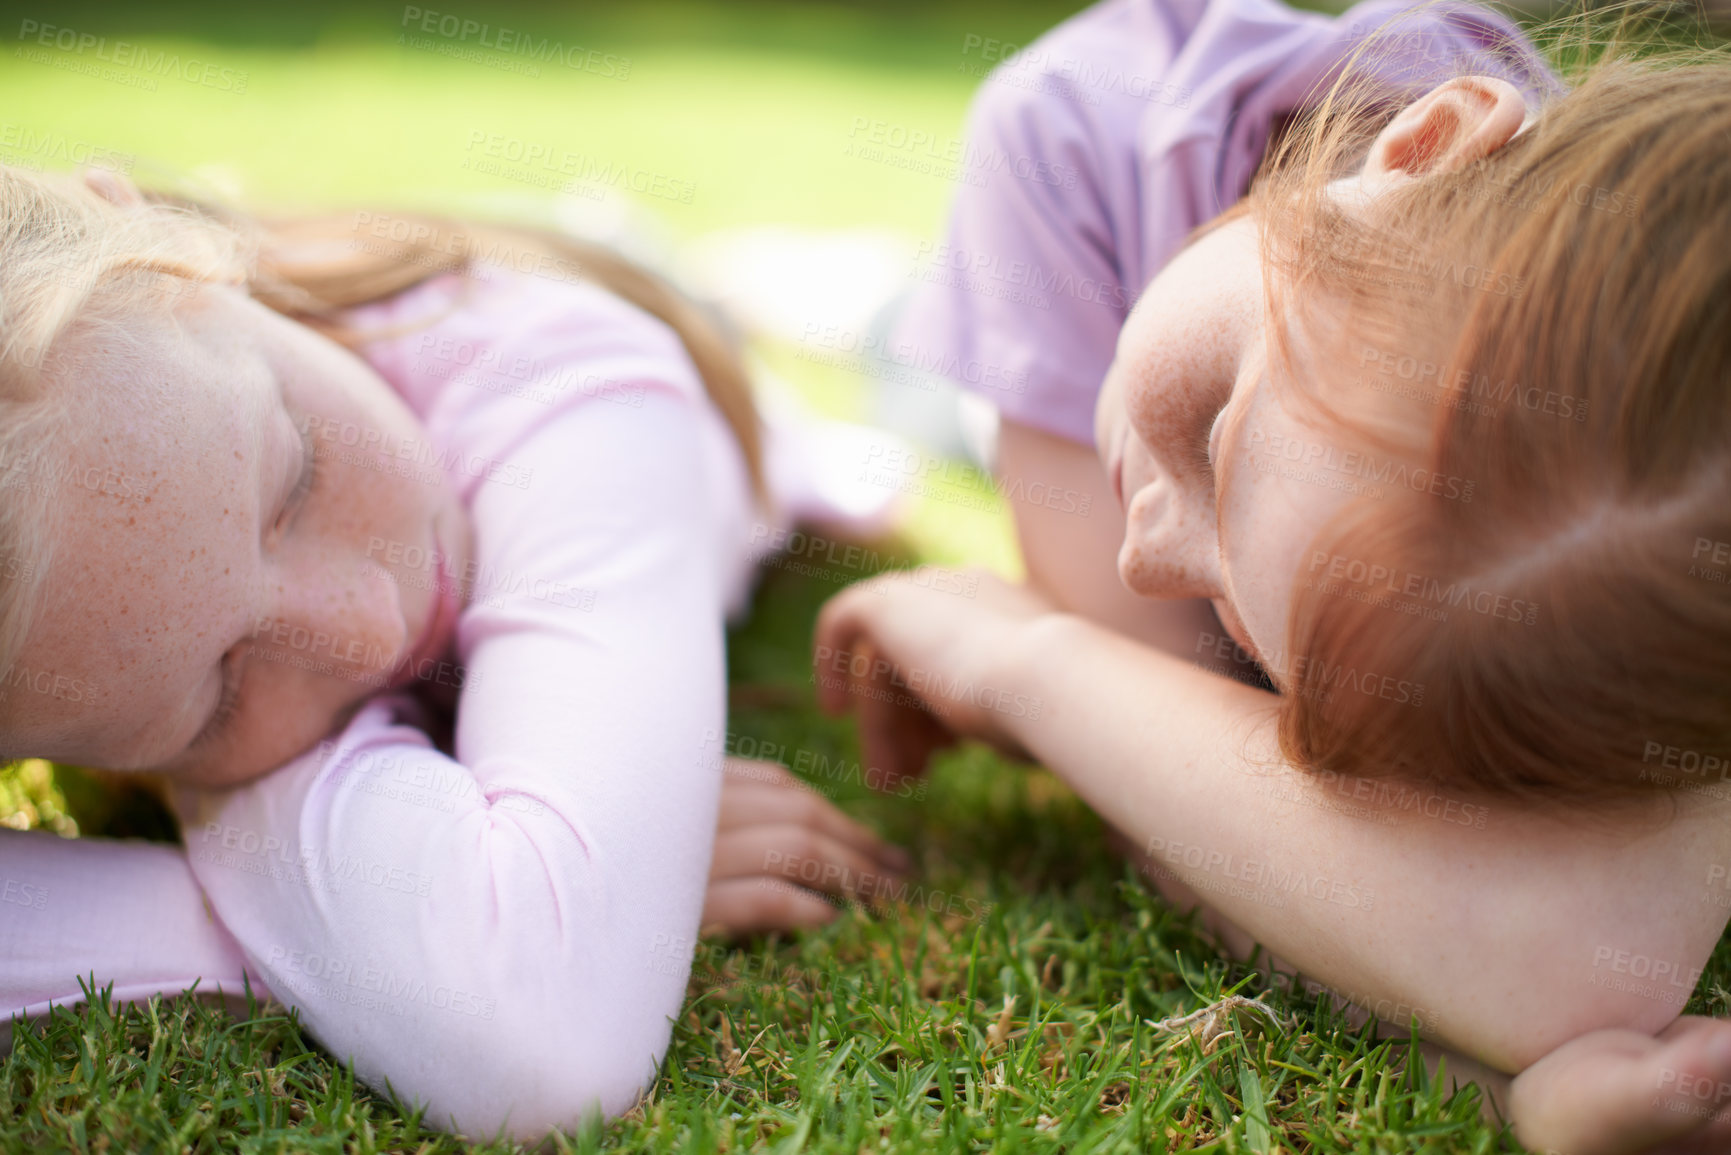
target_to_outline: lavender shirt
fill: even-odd
[[[1447,78],[1467,72],[1502,76],[1523,90],[1531,104],[1558,83],[1512,23],[1482,8],[1455,2],[1402,18],[1404,0],[1368,0],[1336,18],[1294,10],[1272,0],[1103,0],[1008,57],[990,42],[970,46],[977,55],[1001,58],[974,98],[968,121],[968,155],[989,158],[990,180],[960,184],[946,243],[923,247],[914,276],[922,282],[897,326],[898,354],[944,368],[962,386],[992,401],[1007,419],[1092,445],[1095,399],[1133,300],[1182,245],[1188,233],[1240,199],[1264,153],[1272,120],[1324,91],[1362,38],[1400,16],[1383,47],[1363,61],[1393,100],[1409,101]]]

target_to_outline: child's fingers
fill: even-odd
[[[823,926],[835,919],[839,912],[833,904],[793,884],[760,877],[730,879],[709,883],[701,920],[705,933],[741,935]]]
[[[886,842],[872,830],[847,815],[820,794],[790,777],[784,784],[744,783],[729,786],[722,793],[719,826],[724,831],[757,826],[799,826],[825,835],[870,856],[880,864],[893,870],[906,870],[909,863],[906,852]]]
[[[867,642],[869,616],[877,599],[871,596],[870,581],[848,587],[829,599],[821,609],[813,631],[813,658],[820,708],[831,714],[845,713],[851,704],[849,671],[856,663],[851,660],[856,651],[871,648]]]
[[[871,687],[861,695],[858,724],[862,755],[868,767],[881,772],[881,789],[894,792],[906,780],[923,776],[933,752],[955,743],[955,738],[941,722],[924,708],[898,699],[899,692],[893,684],[886,683]]]
[[[875,893],[886,881],[899,880],[900,874],[845,842],[801,825],[789,823],[746,827],[718,832],[710,875],[711,882],[756,876],[768,883],[786,883],[839,896]]]
[[[751,785],[790,786],[796,783],[794,775],[782,764],[765,760],[726,756],[723,762],[724,788],[723,797],[725,801],[727,790],[738,786]]]
[[[1655,1138],[1692,1138],[1701,1149],[1722,1152],[1731,1146],[1731,1050],[1731,1021],[1688,1015],[1676,1021],[1659,1036],[1663,1046],[1644,1063],[1656,1097],[1650,1105],[1661,1105],[1670,1118],[1655,1130]]]
[[[1635,1031],[1607,1029],[1588,1033],[1565,1044],[1522,1072],[1511,1085],[1511,1108],[1517,1134],[1530,1148],[1561,1151],[1568,1155],[1621,1155],[1626,1152],[1661,1150],[1668,1152],[1724,1151],[1731,1136],[1731,1022],[1702,1020],[1687,1026],[1673,1024],[1662,1040]]]

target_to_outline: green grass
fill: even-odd
[[[940,759],[923,800],[886,798],[820,773],[813,782],[915,853],[921,894],[960,911],[851,909],[825,930],[740,944],[705,941],[661,1076],[635,1112],[558,1144],[580,1150],[1042,1151],[1473,1152],[1520,1149],[1479,1119],[1474,1095],[1441,1096],[1401,1044],[1372,1041],[1318,1003],[1276,988],[1219,955],[1103,848],[1101,823],[1053,777],[968,748]],[[969,33],[1024,42],[1079,3],[666,3],[605,9],[446,4],[442,7],[631,57],[625,84],[580,74],[520,77],[395,45],[402,7],[313,1],[260,9],[68,4],[0,12],[0,161],[53,165],[53,139],[132,154],[138,177],[190,181],[264,206],[366,205],[522,212],[546,208],[544,193],[464,167],[470,131],[509,133],[691,182],[691,203],[648,203],[674,240],[760,223],[936,231],[952,192],[944,182],[842,156],[854,116],[881,118],[942,137],[957,134],[974,81],[956,69]],[[241,1018],[184,995],[122,1010],[97,1002],[15,1035],[14,1052],[0,1063],[0,1151],[461,1151],[469,1145],[423,1127],[317,1047],[277,1006]],[[750,620],[730,645],[735,743],[777,748],[795,767],[857,763],[853,727],[816,712],[806,657],[816,607],[858,571],[805,575],[770,568]],[[14,57],[21,18],[189,52],[249,75],[243,97],[168,80],[147,92]],[[0,773],[0,821],[88,834],[171,837],[161,814],[38,762]],[[1010,575],[1018,566],[1001,503],[966,488],[918,507],[907,535],[924,560],[981,560]],[[1212,1004],[1228,993],[1263,997],[1283,1026],[1229,1036],[1209,1052],[1152,1024]],[[857,408],[866,383],[767,347],[761,354],[828,410]],[[1726,1014],[1731,948],[1722,943],[1690,1010]]]
[[[661,1077],[626,1118],[559,1140],[562,1150],[948,1151],[1491,1152],[1521,1149],[1479,1119],[1475,1093],[1447,1096],[1428,1084],[1405,1043],[1377,1041],[1343,1023],[1326,1005],[1269,985],[1242,965],[1226,961],[1103,848],[1101,823],[1053,777],[969,747],[941,758],[923,799],[877,796],[851,783],[858,756],[851,724],[816,711],[806,653],[815,610],[852,573],[797,574],[770,569],[750,621],[731,639],[732,727],[737,742],[777,748],[792,766],[829,766],[810,780],[916,853],[920,904],[849,910],[824,930],[737,944],[704,940]],[[0,1066],[0,1149],[11,1151],[509,1151],[512,1144],[469,1145],[426,1129],[319,1049],[279,1007],[260,1007],[243,1020],[184,995],[133,1007],[58,1011],[44,1027],[15,1029],[15,1050]],[[1190,1036],[1153,1026],[1231,995],[1261,996],[1284,1021],[1278,1029],[1249,1023],[1204,1054]],[[1690,1010],[1725,1014],[1731,954],[1723,944]],[[47,785],[12,782],[50,817],[66,806]]]

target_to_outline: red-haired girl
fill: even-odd
[[[1727,1147],[1731,1123],[1699,1090],[1731,1087],[1731,1023],[1678,1016],[1726,924],[1731,732],[1731,246],[1731,69],[1720,56],[1610,54],[1563,89],[1505,22],[1476,8],[1433,5],[1402,21],[1370,6],[1336,23],[1257,2],[1122,3],[1094,7],[1027,50],[1041,85],[988,80],[972,114],[975,142],[1076,172],[1074,182],[1006,179],[961,193],[946,254],[963,254],[909,310],[903,340],[999,365],[997,473],[1013,503],[1030,582],[961,599],[890,576],[831,600],[816,638],[830,707],[859,706],[873,763],[911,773],[951,734],[982,738],[1053,768],[1136,846],[1163,891],[1206,915],[1235,952],[1263,943],[1276,963],[1452,1050],[1450,1069],[1500,1095],[1529,1145],[1577,1153]],[[1082,85],[1138,61],[1190,96],[1183,108]],[[1123,519],[1078,516],[1042,493],[1115,494]],[[874,679],[898,682],[899,695],[862,693]]]

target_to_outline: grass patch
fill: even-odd
[[[697,951],[687,1002],[659,1079],[627,1117],[557,1141],[563,1150],[941,1151],[1496,1152],[1521,1148],[1479,1119],[1475,1093],[1447,1096],[1428,1083],[1405,1043],[1373,1040],[1320,1003],[1270,985],[1219,954],[1103,847],[1100,821],[1054,777],[968,746],[939,759],[922,798],[878,796],[859,784],[853,726],[816,711],[806,652],[816,609],[850,574],[768,571],[751,619],[732,636],[730,725],[736,740],[780,752],[794,770],[915,852],[918,889],[890,910],[853,909],[824,930],[735,944],[706,939]],[[515,1144],[470,1144],[429,1130],[384,1095],[364,1087],[274,1006],[240,1017],[186,995],[119,1010],[98,1001],[16,1034],[14,1051],[0,1066],[0,1150],[511,1152]],[[1261,997],[1281,1020],[1279,1027],[1246,1014],[1205,1052],[1191,1033],[1156,1027],[1232,995]],[[1731,954],[1723,943],[1690,1010],[1725,1014]]]
[[[917,854],[918,902],[887,911],[852,910],[823,931],[699,948],[686,1005],[658,1081],[628,1117],[557,1141],[567,1150],[975,1151],[1482,1152],[1520,1150],[1479,1119],[1474,1095],[1442,1096],[1401,1044],[1371,1040],[1322,1005],[1277,989],[1219,955],[1103,848],[1101,823],[1055,778],[968,747],[939,759],[922,798],[883,798],[852,781],[859,754],[852,725],[815,710],[807,652],[816,607],[859,571],[802,574],[770,568],[749,622],[732,636],[730,726],[737,741],[784,751],[792,768]],[[0,161],[52,169],[65,149],[127,154],[140,180],[168,177],[261,205],[357,205],[517,213],[547,196],[520,178],[470,166],[476,130],[554,145],[692,186],[691,199],[647,202],[674,240],[758,223],[936,233],[954,188],[942,180],[844,155],[854,117],[880,118],[946,140],[958,134],[975,79],[961,68],[968,34],[1025,43],[1080,3],[655,3],[627,6],[466,5],[477,17],[630,57],[629,83],[589,74],[517,75],[396,44],[403,8],[310,0],[274,7],[66,4],[25,17],[191,55],[248,75],[244,95],[159,76],[151,89],[70,72],[67,58],[16,59],[18,18],[1,27]],[[94,1002],[14,1034],[14,1051],[0,1063],[0,1151],[513,1151],[432,1132],[327,1055],[280,1008],[255,1006],[244,1018],[185,994],[123,1009]],[[0,820],[67,833],[172,837],[163,815],[76,772],[32,762],[0,772]],[[1018,568],[1003,508],[983,485],[921,503],[907,532],[922,559]],[[1156,1026],[1232,995],[1262,997],[1281,1023],[1233,1032],[1209,1048]],[[859,379],[796,360],[785,347],[762,352],[793,380],[845,409]],[[1727,1014],[1731,944],[1721,943],[1689,1010]]]

